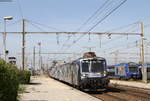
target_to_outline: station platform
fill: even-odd
[[[71,87],[58,81],[48,77],[44,76],[39,76],[37,77],[32,77],[31,82],[31,84],[27,85],[26,88],[25,93],[24,93],[20,95],[20,100],[18,101],[102,101],[98,99],[85,93]]]
[[[145,83],[134,81],[126,81],[114,80],[110,80],[110,84],[122,85],[127,86],[141,88],[146,89],[150,89],[150,83]]]

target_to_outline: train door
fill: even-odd
[[[122,66],[118,66],[115,71],[115,74],[121,76],[122,76],[126,75],[125,71],[125,67],[121,65]]]

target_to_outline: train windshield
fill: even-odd
[[[104,61],[92,61],[91,64],[91,72],[103,72],[104,70],[104,65],[105,67]]]
[[[136,73],[138,72],[138,66],[130,66],[129,68],[129,72]]]
[[[87,61],[86,61],[82,63],[82,72],[89,72],[89,64],[91,64]]]
[[[83,61],[82,64],[82,72],[103,72],[104,70],[105,65],[105,61],[97,60],[91,60],[89,61]]]
[[[138,65],[137,64],[133,62],[129,62],[128,64],[129,68],[129,72],[133,73],[137,73],[138,71]]]

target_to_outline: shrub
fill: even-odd
[[[1,59],[0,60],[0,101],[16,101],[17,99],[17,93],[19,85],[18,72],[18,71],[17,67],[11,64],[7,63]]]
[[[25,93],[26,86],[22,84],[23,85],[19,85],[18,92],[20,94]]]
[[[22,84],[26,84],[30,83],[30,80],[31,72],[27,70],[22,70],[20,71],[19,72],[19,82]]]

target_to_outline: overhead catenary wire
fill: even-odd
[[[44,32],[46,32],[46,31],[42,29],[42,28],[38,26],[34,23],[32,22],[30,22],[28,23],[40,30]]]
[[[124,0],[121,4],[116,7],[110,12],[106,15],[99,21],[87,31],[87,33],[91,33],[89,32],[91,31],[100,23],[104,20],[111,14],[118,8],[128,0]],[[79,41],[82,37],[86,35],[87,34],[82,34],[84,35],[80,35],[82,36],[78,38],[75,42]],[[73,45],[71,45],[67,48],[69,48]]]
[[[118,29],[130,26],[135,24],[137,23],[132,23],[134,24],[125,25],[127,26],[119,27]],[[41,28],[34,24],[34,26],[41,30]],[[33,22],[29,22],[32,23],[33,26]],[[42,29],[42,31],[43,31],[43,30]],[[118,40],[118,39],[117,38],[117,40]],[[107,42],[106,41],[106,43],[107,43]],[[104,43],[103,42],[103,44],[104,44]]]
[[[31,20],[26,20],[28,21],[41,26],[51,29],[58,31],[60,31],[67,32],[65,31],[60,29],[47,25],[41,23]]]
[[[127,43],[129,44],[125,46],[126,45],[121,45],[123,44],[118,45],[114,44],[116,45],[112,47],[108,47],[104,49],[104,47],[102,51],[102,48],[100,51],[102,52],[103,51],[106,52],[104,51],[110,52],[108,51],[113,51],[120,50],[118,51],[123,50],[124,51],[125,50],[132,49],[136,49],[137,51],[136,47],[137,49],[139,45],[140,44],[136,42],[138,41],[134,41],[134,42]],[[103,45],[106,46],[108,45]],[[138,44],[138,45],[137,46],[137,44]],[[116,48],[115,49],[115,47],[116,47]]]
[[[108,33],[112,31],[116,31],[128,28],[130,28],[130,29],[125,30],[124,32],[134,32],[138,30],[139,28],[137,30],[137,28],[133,30],[132,30],[134,26],[135,27],[136,27],[138,23],[136,22],[134,23],[129,24],[116,28],[106,31],[106,34],[108,31]],[[102,42],[101,43],[101,39],[102,35],[97,35],[100,37],[98,38],[100,41],[100,49],[102,44],[104,47],[105,45],[110,43],[110,42],[119,40],[123,38],[124,38],[124,36],[116,37],[114,40],[113,38],[109,39],[109,41],[104,42],[106,41]],[[129,27],[133,27],[131,28]],[[130,30],[131,30],[132,31],[130,31]]]
[[[43,32],[47,32],[46,31],[42,29],[42,28],[38,26],[34,23],[33,22],[29,22],[31,25],[37,28]],[[57,44],[61,43],[59,41],[59,35],[60,34],[56,33],[56,36]]]
[[[125,29],[126,26],[127,28],[130,27],[132,27],[124,31],[125,32],[134,32],[138,30],[140,28],[136,28],[137,24],[137,22],[135,23],[126,25],[112,30],[114,31],[122,29]],[[125,37],[124,36],[121,36],[117,37],[114,39],[111,38],[110,40],[102,43],[105,47],[106,44],[108,44],[113,41],[113,42],[121,39]],[[128,37],[127,35],[127,39],[128,41]],[[133,29],[135,30],[132,30]],[[131,30],[132,31],[130,31],[130,30]]]
[[[122,26],[115,28],[111,29],[105,32],[113,32],[111,31],[115,32],[114,31],[122,30],[126,28],[131,27],[138,24],[138,22],[133,22],[135,23],[132,23]]]
[[[76,40],[73,42],[76,43]]]
[[[111,0],[107,0],[94,12],[82,25],[76,30],[79,31],[86,25],[87,25],[88,22],[93,18],[94,18],[94,15],[95,17],[97,13],[98,14],[100,10],[104,7],[105,7],[105,5]]]
[[[40,27],[41,26],[43,26],[47,27],[54,30],[61,31],[63,30],[61,30],[56,28],[43,24],[42,24],[34,21],[28,20],[27,21],[37,28],[44,32],[47,32]],[[59,37],[58,33],[56,34],[57,44],[59,44]],[[38,26],[37,27],[37,25],[38,25]],[[65,32],[65,31],[64,30],[64,32]],[[39,26],[39,25],[40,25],[40,26]]]
[[[17,0],[17,3],[19,10],[21,18],[24,19],[24,15],[22,9],[20,2],[20,0]]]
[[[125,46],[121,44],[122,45],[115,45],[115,46],[103,49],[103,51],[106,51],[111,50],[112,52],[112,49],[117,50],[127,49],[134,48],[134,47],[137,48],[137,45],[135,44],[137,41],[136,39],[136,41],[128,43],[128,45],[128,46],[126,46],[125,48]],[[132,45],[134,46],[130,46],[129,48],[129,45]],[[115,48],[116,47],[118,48]]]
[[[107,14],[94,25],[88,30],[86,34],[84,34],[77,38],[77,40],[75,40],[75,42],[70,45],[68,45],[70,46],[66,48],[69,49],[71,47],[82,38],[87,34],[91,33],[89,32],[91,31],[98,25],[103,21],[110,15],[120,7],[122,6],[120,5],[122,5],[128,0],[123,0],[123,1],[109,12],[107,13],[109,14]]]
[[[88,32],[92,31],[94,28],[104,20],[115,11],[128,0],[123,0],[125,1],[121,2],[121,4],[120,4],[116,7],[110,12],[99,21],[93,26],[88,30]]]
[[[7,27],[11,26],[15,24],[20,23],[21,19],[18,20],[12,23],[7,24]]]
[[[103,7],[100,12],[93,18],[94,19],[90,21],[94,23],[91,23],[94,25],[95,24],[101,19],[102,19],[109,11],[110,13],[113,8],[112,4],[113,6],[114,4],[114,0],[111,0],[105,7],[104,5],[104,9]],[[90,25],[89,28],[87,30],[91,29],[90,28]]]
[[[77,40],[74,40],[74,44],[76,41]],[[33,24],[33,23],[32,22],[32,24]]]
[[[27,21],[33,26],[37,28],[43,32],[47,32],[40,27],[43,26],[44,26],[51,29],[59,31],[63,31],[61,30],[56,28],[43,24],[30,20],[25,20]],[[57,33],[56,35],[57,45],[60,43],[59,40],[59,34]],[[57,54],[56,53],[53,57],[55,58]],[[64,30],[63,32],[65,32]]]
[[[92,19],[96,19],[98,16],[95,15],[100,15],[104,10],[102,10],[104,8],[105,9],[108,5],[108,3],[111,4],[109,3],[110,0],[107,0],[76,30],[76,32],[81,31],[82,28],[84,28],[90,22],[90,20],[92,20]],[[66,43],[72,38],[70,37],[70,39],[68,39],[63,43],[63,45],[62,45],[61,50],[62,50]],[[76,43],[76,41],[74,40],[73,43]],[[107,5],[106,5],[107,4]],[[106,6],[106,7],[105,7]],[[105,7],[105,8],[104,7]],[[101,12],[100,12],[101,11]],[[96,17],[95,16],[96,16]]]

